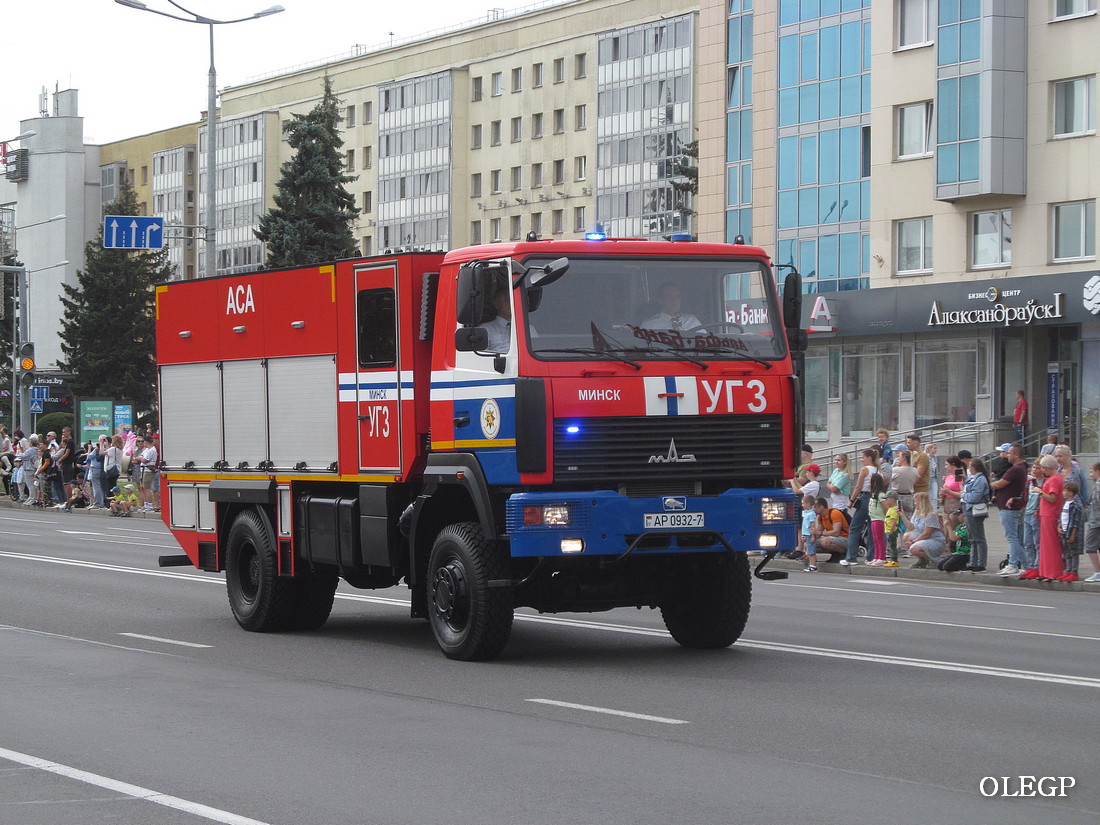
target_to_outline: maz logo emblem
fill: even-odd
[[[647,463],[656,463],[660,464],[667,463],[693,463],[697,461],[694,454],[688,454],[680,455],[676,447],[674,439],[671,439],[669,449],[667,455],[651,455]]]

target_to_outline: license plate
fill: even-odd
[[[704,512],[683,512],[679,513],[644,513],[644,529],[675,528],[698,528],[704,526]]]

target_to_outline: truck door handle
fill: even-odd
[[[367,421],[371,420],[371,416],[369,414],[363,415],[362,414],[357,416],[359,421]]]

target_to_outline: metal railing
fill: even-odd
[[[949,421],[891,432],[889,443],[893,445],[904,442],[906,436],[912,433],[920,435],[923,447],[933,443],[939,445],[938,454],[941,458],[965,449],[976,455],[985,455],[998,445],[998,433],[1003,431],[1004,423],[997,420],[979,422],[967,421]],[[847,438],[837,444],[814,450],[814,462],[821,466],[826,475],[836,455],[843,452],[849,455],[849,467],[858,466],[858,461],[853,462],[853,453],[876,445],[877,437]]]

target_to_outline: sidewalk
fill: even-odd
[[[74,517],[110,517],[110,508],[94,509],[90,510],[86,508],[74,508],[68,514],[54,508],[25,507],[22,502],[13,502],[9,497],[2,497],[0,501],[0,506],[9,509],[20,509],[26,512],[33,512],[39,514],[54,514],[60,519]],[[161,520],[161,513],[157,511],[142,511],[134,509],[130,518],[149,518]]]

